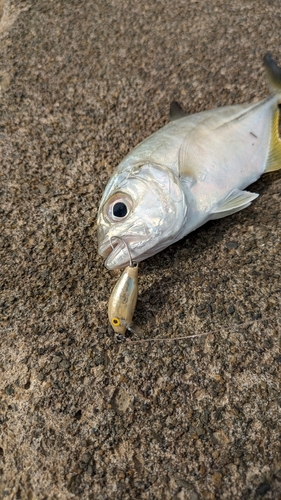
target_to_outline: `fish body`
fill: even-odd
[[[98,217],[98,230],[99,252],[106,260],[105,264],[110,269],[128,266],[128,254],[120,242],[111,248],[110,241],[112,237],[119,236],[128,244],[133,262],[139,262],[151,256],[180,239],[209,220],[224,217],[249,206],[258,194],[244,191],[247,186],[259,178],[263,173],[281,168],[281,143],[278,132],[279,122],[279,113],[278,106],[281,101],[281,70],[268,54],[264,59],[271,90],[270,95],[261,102],[223,107],[185,117],[178,107],[178,114],[169,123],[146,139],[133,149],[117,167],[104,192],[101,202]]]

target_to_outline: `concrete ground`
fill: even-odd
[[[117,345],[107,319],[107,301],[120,272],[108,272],[97,254],[96,217],[102,192],[115,166],[131,148],[167,122],[170,102],[177,99],[189,114],[217,106],[262,99],[268,93],[261,59],[268,50],[281,65],[280,33],[281,21],[280,2],[266,1],[140,0],[1,0],[0,43],[1,250],[0,451],[0,499],[173,499],[178,500],[281,499],[280,390],[280,267],[281,172],[265,175],[249,189],[261,195],[249,208],[228,218],[208,223],[188,237],[140,265],[140,294],[135,319],[150,339],[207,332],[207,336],[191,340]]]

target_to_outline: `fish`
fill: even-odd
[[[279,104],[281,104],[281,70],[269,53],[264,56],[264,64],[269,86],[269,95],[261,101],[221,107],[190,115],[186,115],[178,103],[172,103],[170,111],[170,122],[137,145],[119,164],[105,188],[100,204],[97,221],[98,235],[98,252],[105,260],[105,266],[109,269],[121,269],[129,265],[128,252],[121,241],[111,244],[113,236],[121,238],[129,247],[132,260],[138,263],[163,250],[210,220],[217,219],[231,215],[247,207],[258,197],[257,193],[250,192],[244,189],[259,178],[263,173],[275,171],[281,168],[281,141],[279,135]]]

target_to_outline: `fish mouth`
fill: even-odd
[[[141,241],[143,241],[143,236],[139,235],[128,235],[120,237],[116,235],[105,241],[101,244],[98,251],[101,256],[105,259],[105,266],[109,269],[119,268],[124,267],[130,263],[130,259],[135,260],[134,250],[132,247],[132,243],[137,244]],[[115,265],[118,256],[123,251],[123,256],[118,259],[118,265]]]
[[[124,248],[128,244],[125,238],[121,238],[116,236],[112,236],[110,239],[105,241],[99,248],[98,252],[102,257],[106,259],[113,254],[114,254],[115,257],[123,247]]]
[[[105,259],[108,257],[113,250],[114,245],[113,243],[111,244],[110,240],[106,240],[103,244],[100,245],[98,249],[98,253]],[[115,243],[115,248],[118,244],[119,243]]]

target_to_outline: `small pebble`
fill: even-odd
[[[238,248],[238,243],[235,241],[230,241],[226,243],[225,246],[228,249],[234,249]]]
[[[235,307],[232,305],[231,304],[228,308],[228,312],[229,314],[233,314],[235,311]]]

